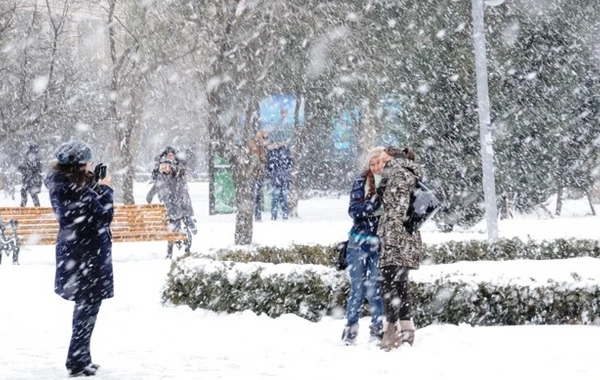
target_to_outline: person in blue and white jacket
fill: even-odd
[[[359,319],[362,305],[365,298],[369,301],[371,319],[370,334],[372,339],[382,340],[383,332],[383,305],[378,264],[380,256],[380,240],[377,234],[378,223],[382,212],[381,204],[377,195],[377,189],[381,180],[381,171],[379,163],[379,158],[383,149],[378,147],[370,151],[367,160],[367,169],[357,176],[352,188],[348,213],[353,220],[353,225],[349,234],[347,250],[347,260],[351,286],[351,290],[347,308],[347,323],[343,332],[342,341],[347,345],[354,344],[358,335]]]

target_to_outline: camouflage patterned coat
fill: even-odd
[[[409,234],[405,229],[403,224],[409,205],[411,195],[417,184],[417,180],[422,179],[422,171],[419,165],[414,162],[402,157],[398,157],[388,163],[383,173],[382,194],[383,212],[379,225],[378,234],[382,241],[382,249],[379,267],[394,265],[415,269],[419,268],[423,250],[420,232]]]

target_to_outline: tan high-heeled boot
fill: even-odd
[[[400,326],[400,330],[401,344],[406,342],[413,346],[414,342],[415,334],[415,328],[414,324],[412,320],[404,320],[399,322]]]
[[[384,332],[382,340],[379,347],[383,350],[388,351],[399,347],[402,341],[398,329],[397,324],[391,324],[386,322],[384,326]]]

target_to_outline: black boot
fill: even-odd
[[[88,366],[82,369],[74,369],[68,370],[69,376],[70,377],[84,377],[95,376],[96,374],[97,369],[93,368],[93,364]]]

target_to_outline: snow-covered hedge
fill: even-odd
[[[313,265],[255,263],[239,263],[187,257],[174,262],[170,271],[167,284],[163,291],[163,301],[178,305],[189,305],[192,309],[201,308],[228,313],[249,310],[275,317],[288,313],[293,313],[314,321],[318,320],[341,302],[346,293],[346,281],[342,272],[338,272],[324,266]]]
[[[556,324],[575,323],[591,323],[599,316],[600,284],[596,279],[595,270],[600,269],[600,260],[585,258],[590,262],[577,261],[575,268],[582,268],[583,274],[575,273],[564,261],[552,263],[551,277],[542,279],[524,275],[508,276],[501,274],[504,268],[490,267],[501,263],[463,263],[446,266],[430,266],[422,270],[412,272],[411,278],[413,282],[411,292],[415,308],[415,321],[420,327],[433,323],[468,323],[474,325]],[[247,310],[276,317],[286,313],[292,313],[316,322],[324,315],[343,315],[349,288],[347,274],[324,266],[310,265],[258,263],[244,263],[187,257],[174,262],[163,292],[163,302],[229,313]],[[523,273],[534,272],[529,268],[521,268]],[[474,268],[460,264],[480,265]],[[545,262],[533,262],[536,266]],[[522,265],[514,262],[504,264]]]
[[[514,239],[500,239],[490,247],[487,242],[478,240],[468,241],[453,241],[435,245],[425,245],[424,264],[444,264],[462,261],[497,261],[521,259],[544,260],[583,257],[600,257],[600,241],[594,240],[570,239],[561,239],[542,241],[523,241],[515,237]],[[271,247],[259,247],[252,250],[220,250],[209,257],[216,259],[243,262],[255,261],[278,264],[285,263],[330,265],[338,258],[332,247],[316,245],[315,246],[293,245],[287,248]]]
[[[500,239],[491,246],[485,241],[476,240],[472,241],[451,241],[436,245],[426,245],[425,261],[435,264],[444,264],[462,261],[498,261],[524,259],[535,260],[550,260],[583,257],[591,257],[596,258],[600,257],[600,241],[596,240],[576,239],[559,239],[539,241],[531,240],[524,241],[517,238],[510,239]]]

